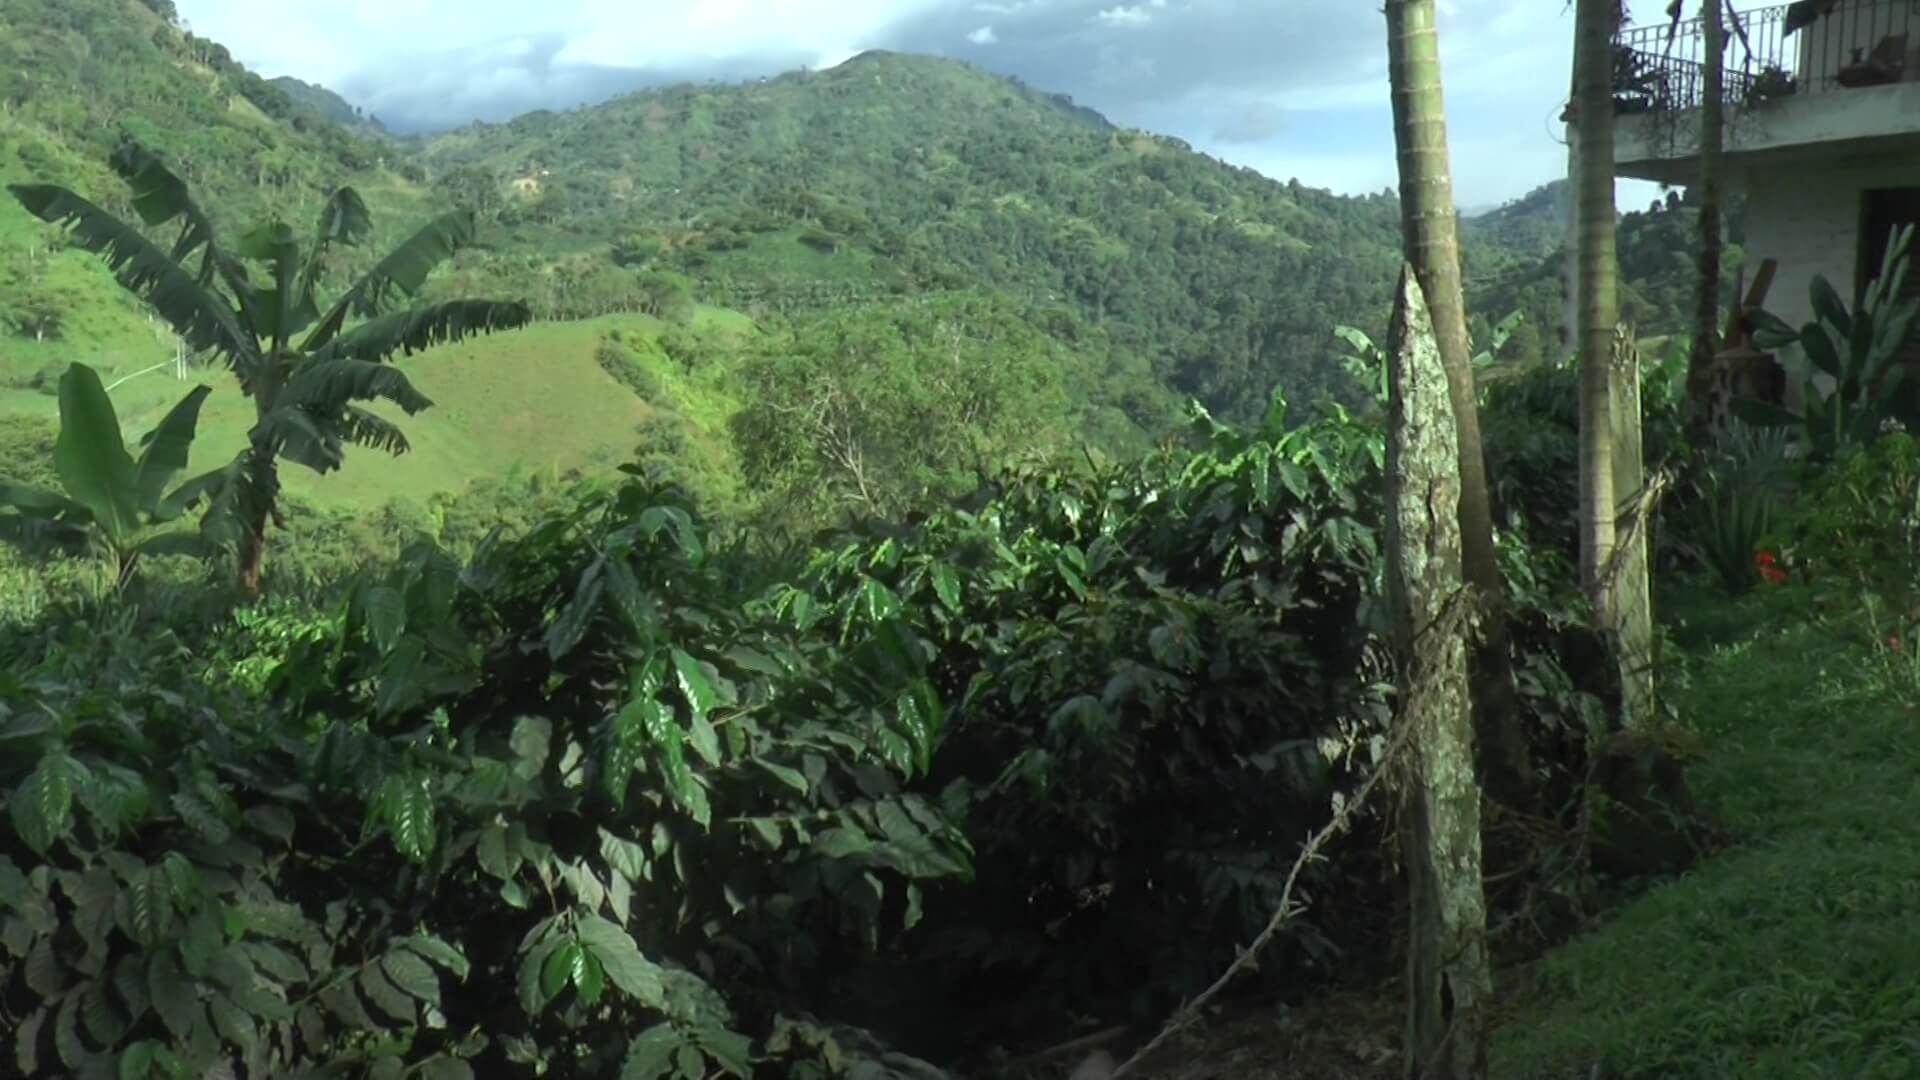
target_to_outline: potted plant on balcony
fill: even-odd
[[[1616,46],[1614,51],[1612,84],[1615,115],[1641,114],[1653,111],[1661,84],[1658,73],[1650,69],[1642,56],[1633,49]]]
[[[1769,63],[1747,82],[1743,96],[1743,105],[1753,107],[1768,101],[1790,96],[1798,91],[1797,79],[1778,65]]]

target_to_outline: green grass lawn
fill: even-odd
[[[1536,965],[1530,1003],[1494,1037],[1493,1074],[1503,1080],[1685,1078],[1892,1080],[1920,1076],[1920,719],[1907,711],[1876,657],[1800,619],[1781,595],[1732,604],[1712,596],[1662,598],[1683,620],[1675,631],[1690,655],[1675,698],[1712,750],[1690,775],[1703,809],[1734,834],[1736,843],[1683,876],[1641,895]]]
[[[646,403],[605,372],[594,357],[597,343],[612,330],[638,340],[659,332],[658,321],[643,315],[611,315],[589,320],[547,323],[442,347],[396,361],[435,405],[411,418],[386,405],[375,409],[402,424],[413,450],[398,458],[354,447],[340,473],[323,477],[295,466],[283,472],[288,490],[323,506],[369,509],[395,498],[414,500],[461,489],[472,479],[550,469],[610,469],[632,458],[638,425],[664,406],[684,414],[705,431],[722,433],[735,404],[725,390],[725,371],[681,372],[660,358],[659,379],[668,400]],[[212,468],[238,451],[255,418],[226,371],[202,369],[183,382],[164,369],[139,375],[115,387],[111,393],[129,440],[145,432],[198,380],[215,387],[203,410],[190,468]],[[0,410],[57,418],[57,400],[50,391],[67,359],[88,359],[69,350],[55,364],[47,392],[0,385]],[[106,354],[90,358],[108,385],[166,358],[159,347],[118,362]],[[695,319],[699,326],[750,333],[750,323],[736,312],[704,308]],[[10,370],[34,369],[15,353]]]

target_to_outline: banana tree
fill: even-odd
[[[180,178],[138,143],[125,143],[110,156],[111,168],[130,185],[134,209],[148,228],[180,223],[170,249],[72,191],[49,184],[8,185],[9,190],[35,217],[67,227],[73,243],[103,256],[121,284],[150,305],[193,348],[226,363],[256,407],[247,446],[227,466],[227,481],[201,521],[207,539],[236,550],[240,584],[249,595],[258,591],[267,523],[277,519],[281,457],[326,474],[342,465],[347,443],[403,454],[409,445],[397,426],[358,403],[385,400],[411,415],[432,405],[388,359],[472,335],[523,326],[532,318],[525,303],[466,299],[398,307],[416,297],[430,271],[473,240],[477,222],[471,210],[448,213],[420,228],[322,310],[315,293],[330,250],[359,244],[373,228],[366,205],[352,187],[340,187],[326,199],[304,256],[290,226],[271,220],[244,234],[231,251],[217,244],[211,221]],[[264,265],[263,280],[255,282],[249,264]]]
[[[219,551],[202,536],[185,530],[156,531],[218,493],[227,479],[224,468],[203,474],[167,493],[167,485],[187,465],[201,407],[211,388],[202,385],[189,392],[142,441],[138,459],[125,446],[118,416],[96,372],[76,362],[62,375],[58,396],[61,425],[54,453],[56,473],[65,494],[0,479],[0,508],[13,511],[0,516],[0,537],[29,548],[50,546],[98,551],[112,564],[116,590],[131,581],[143,556],[175,554],[205,557]]]
[[[1909,368],[1897,362],[1920,316],[1920,301],[1902,296],[1914,226],[1899,228],[1891,237],[1878,276],[1868,287],[1858,309],[1851,313],[1826,278],[1816,274],[1809,289],[1814,318],[1797,331],[1777,317],[1763,311],[1751,312],[1754,343],[1768,350],[1798,344],[1810,365],[1804,376],[1804,405],[1801,414],[1765,401],[1737,397],[1729,403],[1733,416],[1759,427],[1801,427],[1813,457],[1828,458],[1845,447],[1870,443],[1889,420],[1913,427],[1920,422],[1920,414],[1907,407],[1903,387]],[[1816,371],[1834,381],[1830,391],[1815,382]]]

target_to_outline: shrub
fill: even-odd
[[[291,1075],[321,1064],[400,1076],[404,1063],[434,1076],[497,1075],[532,1064],[552,1075],[745,1076],[763,1059],[798,1077],[858,1059],[828,1028],[789,1010],[806,975],[863,954],[921,916],[920,880],[968,873],[968,848],[937,806],[900,788],[928,766],[942,713],[902,627],[882,622],[840,639],[798,637],[731,590],[729,570],[707,558],[708,534],[672,491],[634,481],[512,539],[495,537],[463,565],[430,545],[358,580],[320,633],[294,633],[285,661],[256,673],[277,696],[270,705],[240,696],[246,680],[208,683],[178,635],[121,620],[0,641],[0,723],[10,748],[0,767],[13,827],[0,842],[0,990],[15,1016],[17,1064],[26,1075],[246,1068],[248,1075]]]

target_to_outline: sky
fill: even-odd
[[[432,130],[598,101],[642,87],[686,80],[751,78],[800,67],[828,67],[871,47],[959,57],[1092,107],[1116,123],[1174,135],[1203,151],[1274,177],[1354,195],[1394,188],[1396,173],[1386,75],[1385,25],[1379,0],[538,0],[277,0],[269,18],[258,0],[176,0],[184,22],[266,76],[290,75],[327,86],[401,131]],[[1566,0],[1437,0],[1455,199],[1470,210],[1509,201],[1565,173],[1566,153],[1557,121],[1570,77],[1572,18]],[[1657,191],[1651,184],[1622,185],[1621,208],[1637,208]],[[1638,8],[1665,7],[1659,0],[1636,0]]]

